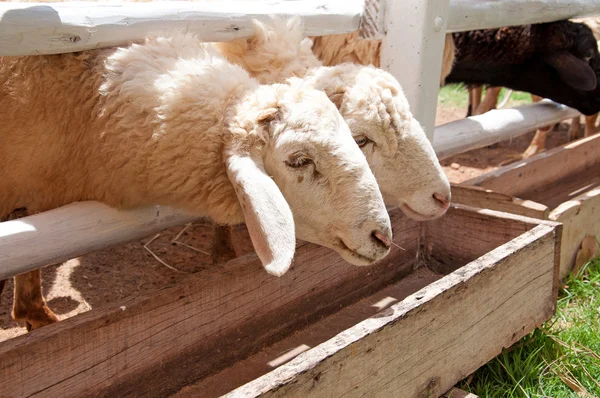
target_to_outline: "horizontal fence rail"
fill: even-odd
[[[506,109],[492,110],[482,115],[474,116],[439,126],[435,128],[433,143],[434,150],[440,159],[489,145],[525,134],[538,128],[554,124],[566,119],[582,115],[578,111],[564,105],[558,104],[548,99],[537,103]]]
[[[522,25],[536,23],[549,22],[566,19],[579,18],[600,15],[600,1],[596,0],[451,0],[449,10],[447,32],[457,32],[500,27],[514,25]]]
[[[220,0],[199,2],[167,1],[144,3],[113,2],[109,3],[79,2],[53,3],[0,3],[0,56],[17,55],[57,54],[118,45],[142,39],[149,34],[168,34],[176,30],[186,30],[196,33],[203,41],[226,41],[253,35],[252,19],[265,19],[271,14],[302,17],[308,35],[323,35],[358,31],[364,0],[308,0],[296,1],[274,0]]]
[[[180,1],[158,1],[151,4],[120,2],[101,3],[89,2],[41,3],[0,3],[0,56],[15,55],[57,54],[120,45],[141,39],[150,34],[167,34],[172,31],[185,29],[197,33],[204,41],[226,41],[253,35],[251,19],[264,19],[269,15],[300,16],[304,18],[307,35],[325,35],[358,31],[365,4],[364,0],[304,0],[300,1],[280,0],[223,0],[198,2]],[[451,0],[447,26],[449,32],[553,21],[567,18],[582,17],[600,14],[600,0]],[[375,27],[371,27],[370,37],[382,38],[383,32],[376,32],[386,26],[380,21],[374,21]],[[384,4],[386,0],[369,0],[368,4],[379,10],[385,10]],[[384,11],[380,11],[377,20],[384,19]]]
[[[73,203],[53,210],[14,220],[0,223],[0,280],[47,265],[58,263],[95,251],[141,239],[171,227],[191,222],[198,218],[178,212],[171,208],[155,206],[127,211],[120,211],[98,202],[89,201]]]

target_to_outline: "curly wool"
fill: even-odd
[[[188,34],[173,38],[157,38],[127,47],[60,55],[0,58],[0,116],[4,121],[0,129],[0,169],[4,170],[0,185],[0,217],[18,208],[27,208],[30,214],[47,210],[75,201],[96,200],[120,208],[159,204],[175,206],[202,215],[207,215],[221,223],[231,224],[243,221],[241,209],[223,163],[223,146],[234,139],[252,146],[261,138],[241,126],[257,124],[240,116],[228,121],[224,110],[246,101],[251,103],[275,101],[276,90],[264,90],[250,94],[258,85],[241,67],[226,62],[217,52]],[[224,123],[229,123],[229,131],[237,131],[236,136],[225,134]],[[249,113],[244,116],[250,119],[257,115]]]

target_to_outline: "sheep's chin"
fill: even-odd
[[[350,249],[343,241],[344,240],[339,239],[337,243],[334,244],[334,250],[336,250],[344,260],[351,264],[359,266],[366,266],[371,265],[379,259],[373,259],[362,255],[356,251]]]
[[[424,215],[415,211],[409,206],[405,203],[404,203],[399,206],[399,207],[403,212],[406,215],[410,218],[419,221],[423,221],[432,220],[440,217],[442,215]]]

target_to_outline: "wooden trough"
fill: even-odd
[[[528,159],[506,166],[453,187],[453,201],[458,203],[560,222],[564,224],[560,262],[560,276],[565,277],[573,268],[584,238],[589,236],[600,240],[600,135],[594,135],[542,153]]]
[[[442,219],[421,223],[407,219],[397,208],[390,211],[397,246],[383,262],[373,267],[355,267],[344,262],[335,252],[312,244],[300,243],[292,269],[280,279],[265,274],[255,254],[248,254],[193,275],[184,282],[152,295],[137,297],[62,321],[0,344],[0,383],[2,396],[71,397],[94,396],[217,396],[228,393],[232,396],[369,396],[438,396],[553,315],[558,287],[557,269],[561,224],[498,212],[455,206]]]

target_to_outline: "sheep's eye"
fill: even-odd
[[[285,162],[286,165],[292,168],[301,168],[306,166],[313,162],[312,161],[311,159],[303,155],[299,155],[294,157],[293,157],[286,161]]]
[[[590,54],[589,56],[585,56],[584,59],[585,62],[589,62],[592,58],[592,57]]]
[[[372,141],[370,140],[366,137],[362,136],[355,138],[355,141],[360,148],[364,147],[365,146]]]

